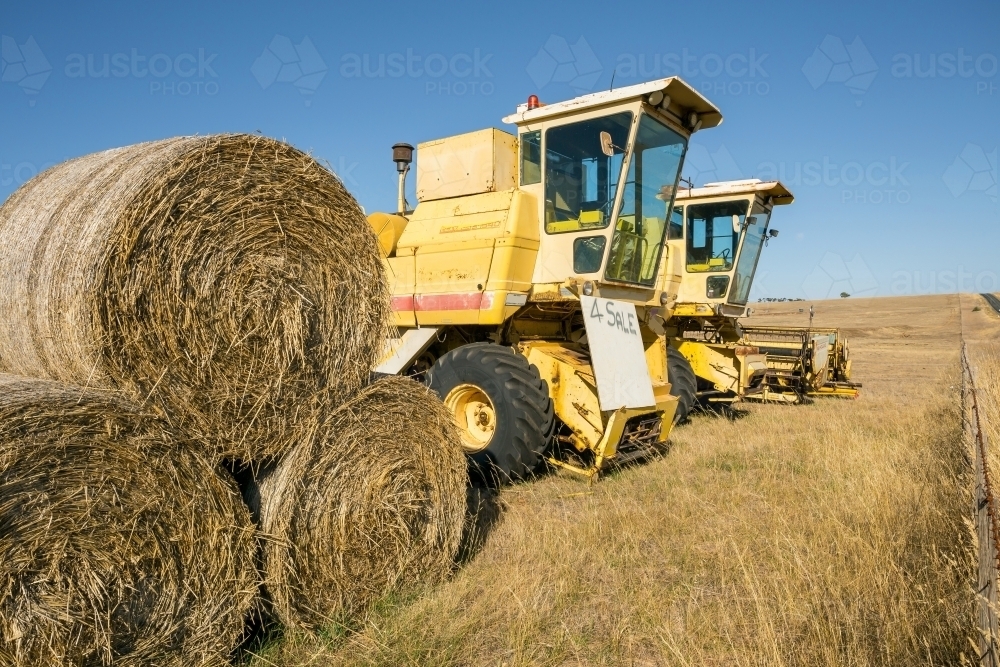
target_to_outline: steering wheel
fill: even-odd
[[[721,258],[729,262],[730,257],[731,249],[727,248],[722,250],[717,254],[713,255],[714,258]]]

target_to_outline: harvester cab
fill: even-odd
[[[778,231],[768,228],[773,207],[793,203],[793,194],[779,182],[763,182],[757,179],[750,180],[712,183],[699,188],[684,188],[679,191],[671,217],[668,238],[674,270],[683,276],[678,293],[678,302],[674,312],[674,317],[735,318],[745,314],[751,286],[762,249],[768,239],[777,235]]]
[[[781,182],[750,179],[707,184],[702,187],[679,190],[668,234],[670,270],[681,275],[677,303],[665,328],[670,342],[690,364],[690,372],[679,368],[678,377],[694,377],[693,392],[701,403],[726,403],[740,398],[795,403],[810,395],[856,396],[860,385],[850,383],[850,364],[846,339],[835,329],[742,326],[738,319],[746,315],[750,290],[763,247],[778,233],[769,226],[774,207],[793,203],[793,195]]]
[[[417,145],[416,208],[407,212],[401,183],[398,214],[377,213],[368,217],[380,240],[393,286],[393,307],[401,337],[392,341],[378,372],[420,374],[453,411],[474,466],[510,478],[524,477],[543,461],[592,476],[609,460],[643,455],[670,432],[677,402],[667,378],[667,340],[655,331],[669,316],[677,295],[680,277],[665,268],[667,230],[689,137],[693,132],[721,124],[721,112],[682,80],[672,77],[543,106],[534,95],[503,121],[516,126],[517,136],[492,128]],[[407,145],[399,143],[393,150],[401,180],[409,169]]]

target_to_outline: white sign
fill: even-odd
[[[641,337],[639,322],[634,305],[630,303],[594,297],[580,296],[592,364],[598,387],[598,396],[602,411],[615,410],[622,407],[631,408],[655,407],[655,401]]]

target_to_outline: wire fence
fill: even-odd
[[[997,606],[998,596],[997,592],[1000,549],[1000,529],[997,504],[994,494],[993,480],[987,457],[987,439],[982,427],[976,384],[975,372],[969,362],[966,346],[962,344],[962,396],[965,427],[972,445],[975,475],[974,513],[978,547],[978,596],[977,625],[979,632],[979,664],[989,667],[1000,667],[1000,653],[997,642],[999,636]]]

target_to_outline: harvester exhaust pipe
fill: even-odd
[[[398,143],[392,146],[393,154],[393,159],[396,164],[398,175],[398,213],[403,216],[407,211],[407,203],[405,197],[405,187],[406,175],[409,170],[414,149],[412,145],[405,143]]]

